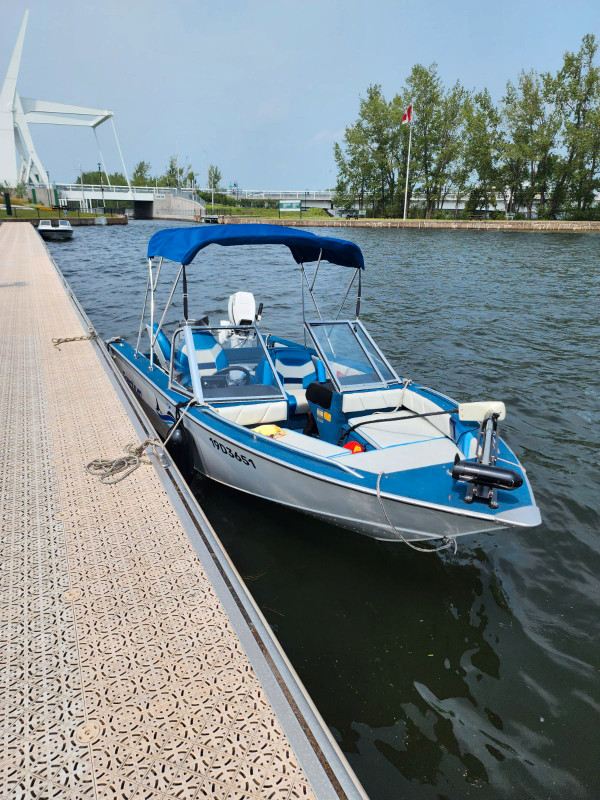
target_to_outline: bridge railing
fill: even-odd
[[[95,184],[74,184],[56,183],[56,188],[59,192],[77,196],[86,195],[96,198],[105,194],[129,195],[128,199],[132,199],[132,195],[147,195],[149,200],[154,195],[172,195],[196,200],[202,204],[206,203],[196,196],[196,191],[210,192],[210,189],[160,186],[138,186]],[[334,191],[328,190],[240,190],[236,193],[230,190],[226,190],[221,193],[237,199],[258,200],[298,200],[303,201],[314,200],[333,200]]]
[[[302,191],[284,190],[279,191],[275,190],[240,190],[237,195],[232,195],[245,199],[270,199],[293,200],[331,200],[333,196],[334,192],[330,190]],[[231,192],[226,193],[231,195]]]
[[[132,192],[136,194],[168,194],[185,197],[189,199],[194,199],[195,189],[173,187],[151,186],[130,186],[125,185],[91,184],[71,184],[57,183],[55,185],[58,191],[61,191],[78,194],[85,193],[91,194],[112,193],[117,193],[126,194]]]

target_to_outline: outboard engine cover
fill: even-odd
[[[251,292],[239,291],[230,296],[228,304],[228,316],[231,325],[240,326],[246,326],[250,325],[254,322],[256,315],[256,304],[254,296]]]
[[[218,340],[221,345],[227,343],[231,348],[243,347],[248,341],[253,332],[251,328],[256,318],[256,302],[253,294],[249,292],[239,291],[230,296],[228,304],[228,320],[222,320],[221,325],[226,326],[228,325],[235,326],[235,330],[222,330],[218,332]]]

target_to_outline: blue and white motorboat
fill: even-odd
[[[364,261],[360,248],[352,242],[316,235],[308,231],[271,225],[247,225],[171,228],[157,232],[149,241],[147,286],[136,346],[119,339],[109,340],[110,351],[125,379],[162,437],[170,435],[193,469],[212,480],[377,539],[414,542],[433,539],[438,547],[447,546],[461,535],[538,525],[542,520],[524,469],[497,431],[506,414],[503,402],[487,400],[462,404],[433,389],[399,376],[359,319]],[[214,325],[206,318],[192,319],[188,311],[187,269],[197,254],[209,245],[254,246],[284,245],[292,252],[291,266],[299,270],[302,287],[303,330],[297,342],[261,330],[261,310],[249,292],[239,291],[229,298],[228,320]],[[354,284],[357,288],[356,310],[350,318],[322,319],[314,290],[318,272],[325,262],[350,278],[340,313]],[[164,259],[178,264],[165,308],[157,320],[155,298],[157,283],[167,270]],[[178,284],[182,286],[184,319],[166,336],[165,320]],[[316,310],[313,318],[305,315],[305,294]]]

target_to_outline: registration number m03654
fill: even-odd
[[[221,451],[223,454],[227,455],[248,466],[252,466],[256,470],[256,465],[252,459],[240,454],[235,450],[233,450],[228,446],[209,436],[209,440],[214,448]]]

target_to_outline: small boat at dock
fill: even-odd
[[[69,220],[63,219],[59,219],[56,226],[52,224],[52,220],[48,219],[41,219],[37,227],[38,231],[44,240],[53,241],[61,241],[70,240],[73,236],[73,229]]]
[[[149,239],[146,295],[135,346],[118,338],[109,340],[108,347],[126,381],[162,437],[170,437],[171,451],[187,469],[239,490],[291,508],[376,539],[420,543],[430,540],[435,549],[450,546],[458,535],[537,526],[542,521],[525,470],[498,432],[507,411],[502,402],[490,399],[460,404],[439,391],[397,374],[360,319],[364,262],[360,248],[354,243],[293,228],[250,224],[161,230]],[[302,284],[302,331],[295,341],[261,329],[262,303],[257,307],[252,293],[239,290],[228,299],[228,319],[216,323],[189,314],[187,269],[198,253],[211,245],[244,247],[267,245],[287,246]],[[324,264],[350,278],[336,318],[322,319],[314,289]],[[178,263],[164,311],[157,320],[155,298],[158,280],[168,272],[164,260]],[[183,321],[165,322],[177,286],[183,288]],[[343,319],[342,312],[353,286],[357,291],[354,313]],[[316,311],[309,318],[304,310],[307,297]]]

